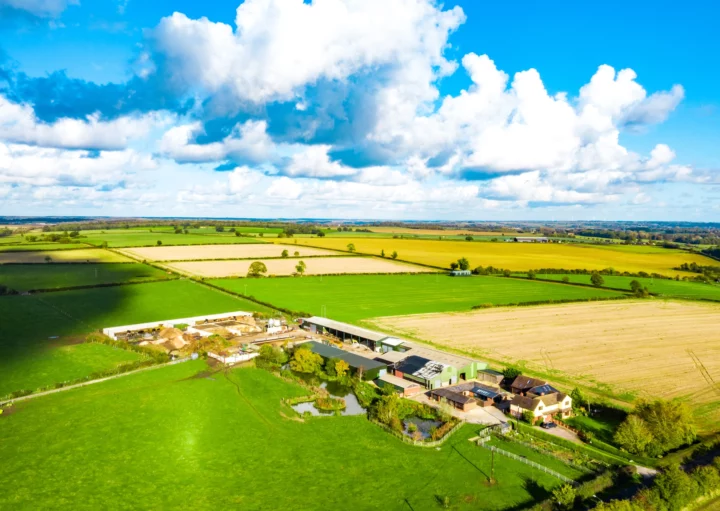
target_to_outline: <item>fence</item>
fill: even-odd
[[[493,446],[487,446],[480,442],[477,444],[481,447],[497,453],[515,460],[530,466],[548,474],[574,486],[577,482],[565,476],[542,465],[529,460],[525,458],[503,450]]]
[[[465,421],[461,421],[445,434],[441,439],[434,441],[421,441],[415,440],[402,433],[400,433],[375,420],[369,420],[373,423],[381,427],[394,436],[401,439],[403,442],[421,447],[436,447],[441,445],[451,436],[465,424]]]

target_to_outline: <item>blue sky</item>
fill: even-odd
[[[256,0],[215,2],[111,0],[0,0],[0,214],[316,217],[436,219],[639,219],[720,221],[720,156],[715,145],[720,136],[720,38],[713,36],[720,7],[710,2],[606,2],[592,6],[564,0],[555,3],[409,0]]]

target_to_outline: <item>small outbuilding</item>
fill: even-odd
[[[390,374],[386,374],[375,380],[376,386],[383,388],[389,386],[395,389],[400,395],[407,397],[421,393],[425,390],[420,384],[407,380],[398,377]]]
[[[451,270],[450,275],[453,276],[471,276],[471,274],[472,274],[470,270]]]
[[[436,389],[430,392],[430,399],[432,399],[439,402],[444,400],[455,408],[462,411],[468,411],[477,407],[478,403],[474,398],[455,392],[449,389],[439,388],[441,389]]]

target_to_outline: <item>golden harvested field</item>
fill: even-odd
[[[79,263],[83,262],[100,263],[112,263],[135,262],[123,256],[106,250],[98,249],[78,249],[76,250],[42,251],[30,252],[4,252],[0,253],[0,264],[9,263],[47,263],[46,258],[50,257],[52,263]]]
[[[634,301],[600,302],[519,308],[501,308],[465,313],[446,313],[377,318],[371,324],[383,329],[429,341],[501,362],[524,364],[529,369],[598,389],[609,388],[616,396],[628,392],[640,397],[687,398],[704,427],[720,423],[720,306],[706,303],[652,300]],[[717,384],[713,390],[701,373],[688,350],[696,356]]]
[[[124,249],[123,252],[141,259],[151,261],[179,261],[225,259],[242,259],[272,257],[281,257],[282,251],[287,250],[292,257],[297,250],[301,257],[316,256],[326,256],[339,255],[335,251],[305,247],[298,245],[270,244],[206,245],[176,246],[161,246]]]
[[[394,251],[398,251],[398,259],[447,268],[451,262],[465,256],[470,260],[471,268],[488,265],[518,271],[545,268],[585,269],[601,269],[612,267],[620,271],[658,273],[673,276],[686,273],[671,269],[683,263],[695,262],[700,265],[717,265],[716,261],[699,255],[657,247],[641,246],[605,246],[570,244],[538,244],[532,243],[447,241],[373,238],[298,238],[298,243],[324,248],[345,250],[349,243],[354,244],[358,252],[377,255],[384,249],[387,256]]]
[[[305,275],[381,273],[417,273],[431,271],[420,267],[377,258],[355,257],[316,257],[304,259],[306,266]],[[208,278],[216,278],[240,276],[246,276],[250,265],[254,260],[238,260],[236,261],[208,261],[180,262],[164,265],[167,267],[181,273],[190,274]],[[296,272],[296,266],[301,259],[268,259],[262,261],[268,269],[267,275],[290,275]]]

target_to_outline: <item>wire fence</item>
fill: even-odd
[[[493,446],[487,446],[483,443],[479,441],[478,445],[483,448],[487,449],[525,464],[537,469],[572,485],[577,485],[576,481],[565,476],[555,471],[521,456],[503,450]]]

